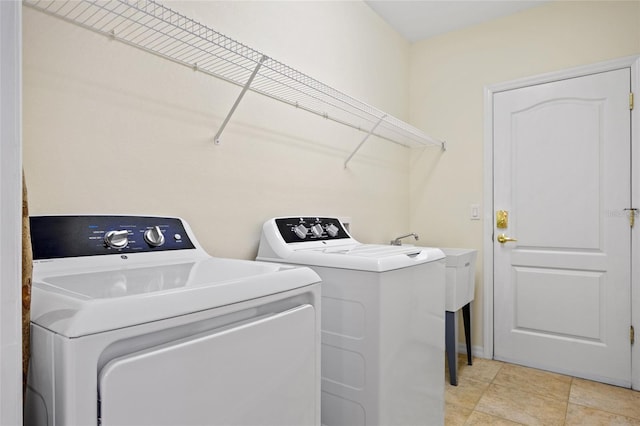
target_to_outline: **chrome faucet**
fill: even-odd
[[[391,245],[395,245],[398,246],[402,245],[401,239],[412,236],[414,237],[416,241],[420,239],[419,238],[418,234],[414,233],[408,233],[410,234],[403,235],[398,237],[390,242]]]

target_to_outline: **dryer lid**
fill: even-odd
[[[188,262],[169,264],[150,264],[97,271],[70,273],[40,277],[33,282],[31,316],[32,322],[67,337],[76,337],[135,325],[233,304],[313,284],[320,281],[319,277],[309,269],[252,261],[216,258],[208,258]]]

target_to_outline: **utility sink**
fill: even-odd
[[[470,305],[474,298],[475,284],[475,266],[477,255],[477,250],[473,249],[447,248],[440,248],[446,257],[445,314],[445,343],[451,384],[457,387],[457,332],[458,328],[456,324],[457,311],[461,309],[464,322],[466,349],[468,365],[472,365],[471,329],[471,318]]]
[[[470,302],[474,299],[475,283],[475,265],[477,257],[477,250],[473,249],[449,248],[440,248],[446,256],[446,288],[445,311],[455,312]]]

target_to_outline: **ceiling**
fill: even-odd
[[[516,13],[520,11],[541,5],[552,0],[413,0],[365,0],[365,2],[393,28],[410,42],[415,42],[447,32],[457,30],[494,19]]]

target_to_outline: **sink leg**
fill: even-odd
[[[457,355],[455,338],[456,316],[456,312],[445,311],[445,346],[449,368],[450,384],[457,387]]]
[[[462,308],[465,336],[467,356],[468,365],[472,365],[472,361],[471,338],[471,329],[470,306],[470,302],[464,306]]]

